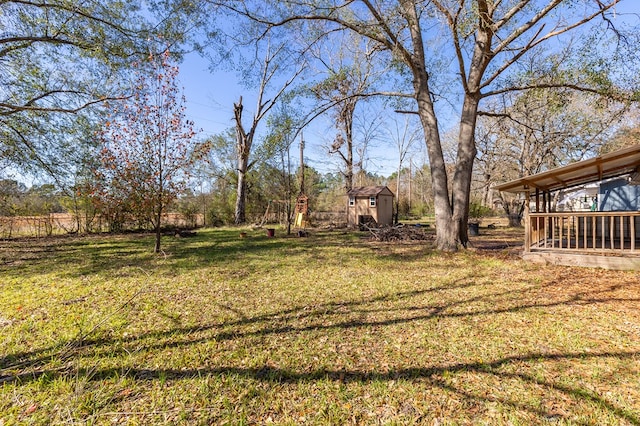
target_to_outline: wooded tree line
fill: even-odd
[[[136,211],[157,231],[159,248],[160,215],[180,196],[198,188],[209,204],[202,207],[214,219],[242,223],[256,218],[269,203],[297,196],[295,145],[306,127],[324,119],[334,122],[324,146],[342,180],[336,190],[334,175],[317,179],[326,192],[342,192],[358,183],[356,178],[375,175],[374,149],[384,149],[399,159],[395,179],[382,182],[399,191],[398,201],[435,212],[438,248],[451,251],[465,245],[471,204],[520,208],[491,190],[494,184],[593,155],[620,144],[637,143],[635,107],[640,97],[638,18],[627,0],[463,0],[331,1],[239,0],[184,2],[179,0],[82,2],[56,1],[7,1],[0,3],[0,85],[0,170],[5,177],[16,175],[44,176],[68,197],[85,200],[117,224],[120,216]],[[187,52],[198,51],[213,67],[236,70],[248,93],[228,108],[234,127],[204,140],[184,117],[184,102],[178,90],[176,63]],[[419,180],[425,183],[403,192],[402,185]],[[242,101],[249,97],[258,101],[251,110]],[[328,199],[323,191],[315,199]]]

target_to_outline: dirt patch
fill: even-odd
[[[524,242],[524,232],[523,228],[504,228],[498,227],[493,229],[487,228],[480,228],[480,232],[478,236],[474,236],[470,237],[470,248],[482,251],[506,251],[515,253],[519,253],[523,250]]]
[[[384,226],[377,228],[373,228],[367,227],[369,238],[376,241],[384,242],[407,241],[418,241],[431,240],[433,236],[429,234],[426,230],[421,227],[408,225],[399,225],[395,226]]]
[[[480,227],[478,236],[470,236],[468,248],[476,251],[497,252],[508,252],[518,256],[522,252],[524,243],[524,232],[523,228],[512,228],[496,226],[490,227]],[[423,226],[406,225],[404,226],[398,226],[375,228],[370,229],[363,234],[363,238],[377,242],[396,244],[400,243],[417,242],[424,244],[429,244],[435,242],[435,229]]]

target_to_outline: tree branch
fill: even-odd
[[[544,28],[544,23],[523,47],[519,48],[517,53],[513,56],[505,61],[494,73],[485,80],[481,87],[483,88],[488,86],[500,75],[508,68],[516,62],[525,54],[532,49],[545,41],[570,31],[592,20],[617,4],[618,0],[616,0],[611,3],[607,4],[597,1],[601,9],[571,24],[560,28],[556,27],[543,36],[539,37]],[[530,29],[542,19],[554,8],[562,2],[559,0],[555,0],[524,25],[515,30],[511,35],[502,41],[493,51],[496,55],[507,48],[510,43]],[[521,4],[518,4],[507,14],[509,19],[518,11],[521,10]],[[502,26],[506,21],[501,24]]]
[[[619,102],[623,102],[638,101],[631,95],[626,96],[624,93],[613,93],[608,91],[596,89],[571,83],[537,83],[533,84],[519,86],[515,86],[499,89],[482,94],[482,98],[484,98],[496,95],[513,92],[524,91],[535,89],[542,89],[565,88],[581,92],[584,92],[594,94],[601,96],[607,97]]]
[[[49,164],[44,161],[36,149],[30,141],[23,135],[21,131],[9,123],[8,124],[5,120],[4,125],[8,128],[17,136],[20,141],[27,149],[30,153],[30,157],[34,159],[50,176],[60,186],[62,186],[59,180],[60,174],[51,168]]]
[[[11,0],[12,3],[35,7],[45,9],[55,9],[68,12],[70,13],[101,24],[113,29],[124,35],[130,36],[138,33],[115,23],[92,14],[87,13],[78,7],[70,7],[63,3],[36,2],[27,0]],[[68,4],[75,4],[73,1]]]
[[[458,64],[459,71],[464,90],[466,92],[468,92],[468,86],[466,72],[466,67],[458,33],[458,21],[459,15],[462,10],[463,4],[461,1],[455,16],[452,16],[448,9],[444,7],[440,1],[435,0],[434,3],[440,12],[445,16],[452,34],[454,47]]]
[[[92,96],[92,94],[78,91],[66,90],[53,90],[41,94],[25,103],[24,105],[15,105],[4,102],[0,102],[0,108],[4,110],[0,112],[0,116],[7,116],[24,111],[39,112],[76,113],[93,105],[110,100],[122,100],[128,98],[127,96],[113,97],[102,97],[88,101],[74,108],[52,107],[46,107],[35,105],[36,102],[43,99],[60,94],[83,96]]]

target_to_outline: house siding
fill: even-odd
[[[600,185],[599,198],[600,200],[599,211],[636,211],[640,210],[640,186],[628,184],[627,180],[623,179],[619,179],[612,181],[604,182]]]

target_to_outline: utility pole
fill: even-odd
[[[308,198],[305,194],[304,171],[304,158],[303,154],[304,150],[304,139],[301,132],[300,151],[300,192],[296,200],[296,205],[295,214],[296,212],[295,226],[299,228],[305,228],[307,224],[308,214]],[[303,233],[305,231],[298,231]]]
[[[409,161],[409,172],[408,193],[408,208],[409,212],[411,212],[412,202],[412,158],[410,158]]]
[[[300,152],[300,193],[304,195],[305,189],[304,174],[304,155],[303,157],[304,148],[305,144],[302,132],[301,131]]]

